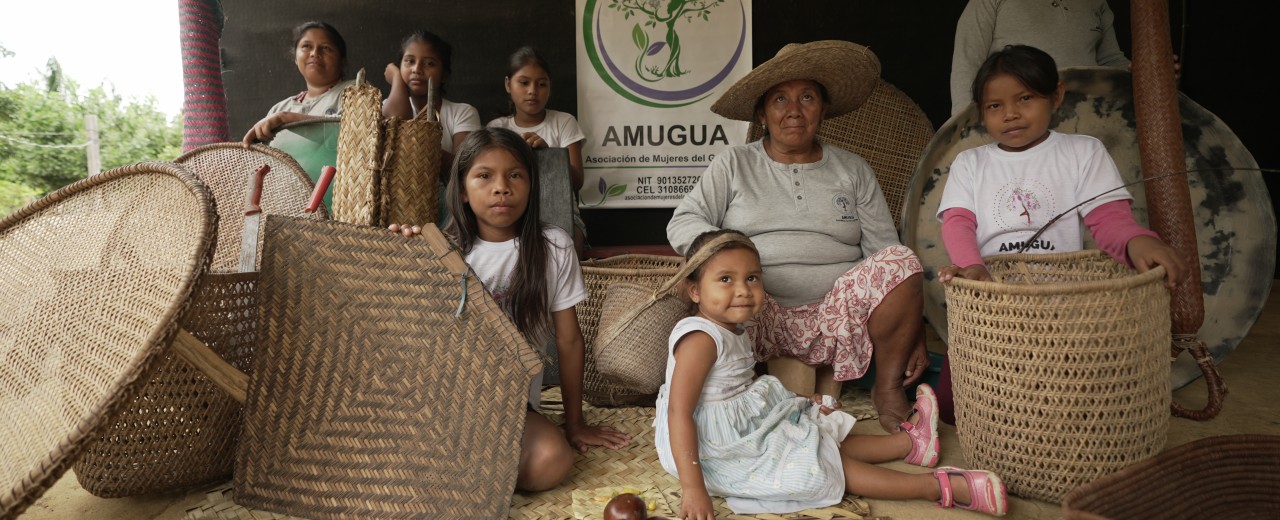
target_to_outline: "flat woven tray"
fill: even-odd
[[[538,357],[435,227],[426,226],[422,237],[409,238],[375,227],[274,216],[267,217],[259,292],[261,307],[254,375],[249,384],[244,429],[236,456],[234,481],[236,502],[251,507],[314,518],[436,517],[440,518],[505,517],[515,482],[529,381],[541,365]]]
[[[630,435],[632,440],[629,445],[617,451],[594,447],[585,454],[577,455],[573,471],[565,483],[550,491],[529,494],[517,493],[510,496],[509,518],[524,519],[568,519],[581,517],[583,510],[575,511],[573,496],[576,492],[619,486],[656,489],[663,494],[663,501],[675,512],[679,507],[679,482],[661,468],[653,442],[655,409],[650,407],[601,408],[584,403],[584,416],[589,423],[611,426]],[[247,508],[232,501],[234,492],[228,484],[211,488],[204,503],[187,511],[186,520],[271,520],[296,518],[275,513]],[[834,507],[781,516],[787,519],[871,518],[867,501],[851,495]],[[845,385],[841,408],[861,420],[871,420],[876,417],[867,391],[852,385]],[[557,386],[544,391],[542,397],[542,412],[556,424],[562,423],[562,396]],[[722,498],[713,498],[718,518],[742,519],[755,517],[733,515]],[[457,515],[450,518],[483,518],[483,514],[478,511]],[[763,515],[759,517],[777,520],[777,516]],[[596,509],[604,509],[601,503]]]
[[[101,431],[115,411],[129,403],[162,349],[170,342],[196,281],[210,261],[216,220],[209,191],[187,171],[170,163],[142,163],[114,169],[64,187],[0,220],[0,328],[0,477],[0,519],[18,515],[53,484]]]

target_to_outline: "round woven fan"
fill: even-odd
[[[0,417],[5,417],[0,433],[0,517],[16,516],[53,484],[120,406],[127,403],[156,357],[171,339],[197,279],[210,262],[216,218],[208,189],[184,169],[169,163],[141,163],[108,171],[60,189],[0,220],[0,314]]]

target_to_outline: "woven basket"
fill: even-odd
[[[378,228],[271,215],[267,218],[260,283],[259,346],[245,404],[245,425],[235,459],[235,501],[246,506],[309,518],[494,518],[506,515],[515,483],[530,381],[541,366],[539,358],[472,273],[463,260],[433,225],[424,228],[422,237],[408,238]]]
[[[239,258],[244,219],[244,207],[249,178],[263,163],[272,167],[264,180],[260,206],[264,214],[301,215],[309,201],[314,184],[294,158],[281,150],[263,145],[254,145],[248,148],[237,142],[205,145],[183,154],[174,160],[208,186],[216,202],[219,217],[218,224],[217,245],[211,270],[215,273],[239,272]],[[325,209],[318,209],[319,217],[328,218]]]
[[[679,297],[670,294],[655,298],[654,289],[629,283],[612,283],[607,289],[598,326],[600,332],[593,345],[596,368],[604,379],[625,390],[638,395],[656,394],[665,380],[669,335],[679,320],[689,315],[689,304]]]
[[[382,144],[381,92],[369,83],[358,81],[345,89],[342,96],[342,114],[338,141],[337,160],[337,174],[332,182],[333,198],[333,218],[338,221],[367,225],[379,225],[381,214],[380,203]]]
[[[236,443],[242,423],[242,406],[171,350],[164,351],[145,385],[73,467],[83,489],[97,496],[111,498],[184,489],[226,479],[231,476]],[[244,220],[243,207],[249,175],[264,163],[272,167],[264,182],[260,206],[265,214],[301,215],[314,185],[293,159],[278,149],[257,145],[247,148],[237,142],[201,146],[176,159],[208,186],[218,205],[219,237],[210,274],[203,276],[181,325],[225,361],[243,372],[250,372],[257,317],[256,272],[236,273]]]
[[[992,275],[1003,283],[954,279],[946,285],[949,344],[959,438],[969,465],[999,473],[1012,494],[1054,502],[1075,487],[1157,453],[1165,445],[1171,396],[1168,346],[1170,342],[1169,295],[1163,284],[1163,267],[1139,275],[1095,250],[1064,254],[995,256],[986,259]]]
[[[857,154],[868,162],[874,171],[896,227],[901,226],[905,195],[918,161],[934,135],[933,125],[919,106],[904,93],[884,80],[880,81],[864,105],[852,112],[836,117],[823,120],[817,133],[817,138]],[[753,122],[749,128],[748,143],[763,137],[764,128]]]
[[[598,332],[602,308],[608,288],[615,283],[629,283],[655,290],[676,273],[681,262],[681,258],[672,256],[627,254],[599,260],[588,260],[581,263],[585,284],[588,291],[588,299],[578,306],[579,321],[587,348],[584,372],[584,399],[595,406],[652,406],[656,399],[656,392],[644,394],[628,390],[610,381],[599,373],[593,351]],[[669,330],[662,337],[668,337]]]
[[[1280,437],[1265,435],[1229,435],[1203,438],[1172,449],[1077,488],[1067,495],[1061,505],[1065,520],[1116,520],[1140,518],[1194,518],[1211,519],[1234,518],[1280,518],[1280,455]]]
[[[431,112],[423,109],[414,119],[402,120],[393,118],[386,123],[386,130],[380,206],[383,213],[381,224],[405,224],[422,225],[437,222],[440,199],[441,144],[442,125],[437,121],[428,121],[425,116]]]
[[[343,113],[338,143],[337,164],[338,174],[334,182],[334,220],[381,227],[390,224],[425,224],[437,222],[440,201],[441,135],[443,130],[440,121],[430,121],[431,110],[423,110],[413,119],[383,118],[381,110],[381,92],[375,87],[359,79],[344,92],[342,103]]]
[[[0,519],[18,515],[54,483],[110,422],[116,411],[126,406],[145,381],[145,375],[174,335],[195,284],[211,260],[216,222],[212,198],[205,186],[183,168],[167,163],[142,163],[114,169],[66,186],[0,220],[0,328],[0,449]]]

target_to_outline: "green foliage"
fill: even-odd
[[[160,111],[154,98],[140,100],[123,98],[108,85],[102,85],[83,91],[77,83],[63,75],[56,61],[52,60],[45,77],[12,86],[0,85],[0,148],[0,215],[7,214],[35,198],[87,176],[85,114],[96,114],[98,119],[101,166],[105,170],[137,162],[153,160],[170,161],[181,153],[181,117],[169,119]],[[6,49],[0,48],[0,58]]]

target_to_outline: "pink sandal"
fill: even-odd
[[[976,511],[996,516],[1004,516],[1007,511],[1007,492],[1005,486],[999,476],[992,472],[981,470],[964,470],[953,467],[941,467],[934,471],[934,475],[939,484],[941,496],[938,502],[939,507],[946,508],[958,508]],[[969,488],[971,499],[969,504],[960,504],[955,502],[949,475],[962,475]]]
[[[940,441],[937,430],[938,416],[938,405],[935,393],[927,384],[922,384],[917,387],[916,396],[915,410],[919,416],[919,426],[908,422],[902,422],[901,429],[907,433],[912,443],[911,448],[904,461],[910,464],[926,467],[935,467],[939,461]]]

